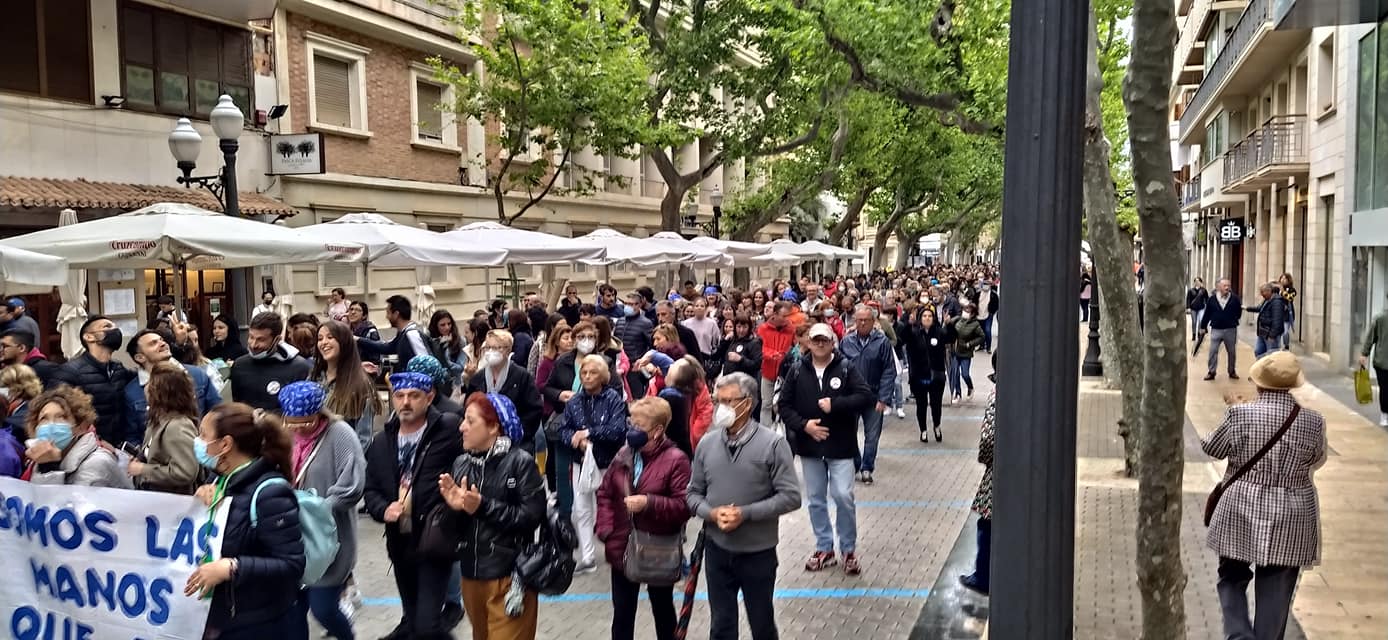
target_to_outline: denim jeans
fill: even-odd
[[[1247,563],[1222,557],[1219,560],[1217,589],[1222,611],[1225,637],[1234,640],[1281,640],[1284,636],[1301,568],[1284,566],[1257,566],[1256,571]],[[1250,581],[1254,582],[1256,610],[1250,623],[1247,589]]]
[[[840,552],[845,554],[856,552],[856,510],[853,492],[853,461],[845,459],[801,458],[801,464],[805,487],[807,508],[816,541],[816,551],[834,552],[834,525],[838,528]],[[832,498],[835,505],[835,524],[830,523],[827,498]]]
[[[991,519],[981,518],[977,519],[977,548],[974,572],[972,576],[979,588],[985,592],[990,590],[991,533]]]
[[[1259,359],[1272,352],[1280,350],[1280,337],[1274,338],[1266,338],[1261,336],[1257,336],[1255,342],[1254,350],[1255,360]]]
[[[354,640],[354,632],[351,623],[338,606],[344,589],[343,585],[328,587],[311,587],[301,590],[299,598],[299,608],[305,614],[311,611],[314,617],[327,633],[338,640]]]
[[[776,640],[778,636],[774,612],[774,592],[778,563],[776,548],[746,553],[725,550],[709,539],[705,548],[704,572],[706,576],[710,623],[709,640],[739,640],[738,592],[742,594],[752,640]]]
[[[968,390],[972,391],[974,387],[970,374],[972,358],[960,358],[952,356],[950,362],[949,382],[952,395],[957,397],[962,395],[963,385],[966,385]]]
[[[991,352],[993,347],[993,326],[995,315],[990,315],[986,318],[982,319],[981,323],[984,334],[983,350],[986,352]]]
[[[871,472],[875,471],[875,466],[884,419],[883,413],[876,410],[876,401],[861,414],[864,437],[864,444],[861,453],[856,452],[853,462],[855,470]]]
[[[454,562],[451,571],[445,597],[445,603],[452,603],[461,606],[462,602],[461,585],[461,567],[460,562]]]
[[[1289,319],[1284,324],[1284,331],[1281,340],[1283,349],[1290,349],[1290,345],[1292,337],[1292,331],[1294,324],[1294,320]]]

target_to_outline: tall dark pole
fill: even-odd
[[[1088,377],[1103,376],[1103,367],[1101,359],[1100,332],[1100,320],[1099,315],[1100,311],[1098,281],[1096,277],[1091,277],[1091,296],[1089,302],[1089,323],[1088,342],[1082,367],[1082,375]]]
[[[224,214],[229,216],[240,217],[236,169],[236,156],[239,144],[236,139],[224,139],[219,141],[219,145],[224,157],[224,165],[222,179],[222,184],[224,196]]]
[[[712,224],[713,222],[712,230],[714,238],[719,240],[721,237],[720,227],[721,215],[722,215],[721,204],[716,204],[712,207],[713,213]],[[715,269],[715,284],[721,292],[721,267]]]
[[[1001,347],[995,460],[990,631],[993,640],[1066,640],[1073,635],[1074,537],[1077,394],[1079,367],[1077,309],[1072,296],[1079,288],[1082,200],[1083,121],[1088,12],[1084,0],[1014,0],[1012,4],[1004,177],[1002,273],[1009,283],[1010,308],[1020,310]]]

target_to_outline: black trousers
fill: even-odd
[[[444,627],[441,615],[452,567],[451,563],[426,560],[409,553],[391,553],[390,555],[402,607],[402,624],[413,632],[411,637],[421,639],[439,639],[452,637]]]
[[[917,380],[913,380],[910,384],[911,390],[917,401],[916,416],[920,433],[926,433],[930,424],[939,428],[942,418],[942,405],[946,382],[946,372],[933,372],[931,383],[927,385]],[[927,424],[927,408],[931,423]]]
[[[1388,386],[1388,369],[1384,369],[1375,367],[1378,384],[1380,412],[1388,415],[1388,395],[1385,395],[1385,386]]]
[[[777,640],[778,636],[775,620],[773,597],[778,561],[775,548],[749,553],[732,552],[721,548],[711,540],[706,540],[704,563],[710,611],[710,640],[737,640],[739,636],[738,623],[738,592],[742,593],[753,640]]]
[[[614,567],[611,572],[613,615],[611,636],[613,640],[633,640],[641,584],[629,581],[622,573]],[[663,586],[646,585],[654,620],[655,636],[656,640],[673,640],[677,621],[674,603],[673,586]]]

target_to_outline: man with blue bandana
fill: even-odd
[[[435,381],[427,374],[410,371],[391,375],[389,379],[394,414],[372,441],[366,453],[367,477],[364,497],[368,513],[377,521],[385,523],[387,553],[394,567],[394,574],[402,606],[402,617],[398,626],[384,638],[391,640],[450,637],[443,613],[444,598],[452,565],[423,557],[418,552],[419,540],[429,513],[444,503],[439,490],[438,477],[451,470],[454,461],[462,452],[458,429],[460,419],[456,414],[440,412],[433,404],[435,397]]]

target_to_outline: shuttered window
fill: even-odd
[[[314,55],[314,96],[316,113],[315,118],[318,123],[349,128],[353,126],[351,108],[351,63],[324,55]]]
[[[8,0],[4,3],[5,17],[0,22],[0,89],[22,92],[47,97],[86,102],[93,102],[88,0]]]
[[[438,141],[443,141],[443,113],[438,109],[443,100],[443,87],[425,82],[416,82],[416,102],[417,108],[416,119],[418,131],[418,137],[423,140]]]
[[[320,265],[320,289],[330,289],[335,287],[352,288],[360,286],[359,279],[358,264],[349,262],[331,262]]]
[[[446,266],[429,266],[428,271],[430,284],[440,284],[449,282],[449,268]],[[430,231],[437,233],[446,233],[451,229],[446,225],[429,224],[425,227]]]
[[[120,32],[123,93],[130,108],[206,119],[222,94],[230,95],[242,112],[249,116],[252,112],[251,36],[250,31],[132,2],[122,3],[120,14]]]

